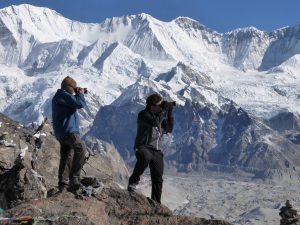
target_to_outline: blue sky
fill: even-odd
[[[109,17],[136,14],[143,12],[147,13],[160,20],[169,21],[179,16],[188,16],[198,21],[208,27],[219,32],[225,32],[237,28],[250,26],[254,26],[262,30],[271,31],[286,26],[291,26],[300,23],[300,0],[26,0],[0,0],[0,8],[15,4],[15,5],[24,3],[52,8],[68,18],[84,22],[100,22]]]

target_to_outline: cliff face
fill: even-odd
[[[111,224],[115,225],[144,224],[182,224],[191,225],[196,224],[223,225],[230,224],[226,222],[173,215],[169,209],[137,193],[130,193],[119,188],[118,184],[123,181],[127,181],[128,172],[125,165],[120,159],[112,146],[87,137],[87,144],[94,143],[93,150],[96,155],[91,156],[84,168],[84,176],[91,176],[99,181],[97,187],[93,188],[92,195],[88,195],[79,200],[72,193],[66,192],[57,194],[56,190],[57,178],[57,171],[59,160],[59,145],[51,133],[51,125],[46,122],[37,134],[4,116],[0,114],[0,132],[1,136],[0,153],[0,208],[6,209],[0,217],[2,224],[10,224],[18,220],[30,220],[39,224],[93,224],[98,225]],[[118,163],[116,167],[116,159]]]

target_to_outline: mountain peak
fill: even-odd
[[[60,14],[53,10],[45,7],[39,7],[27,4],[22,4],[18,5],[13,5],[0,9],[0,13],[2,12],[11,13],[15,15],[22,16],[24,16],[24,13],[28,13],[33,14],[31,13],[38,14],[42,14],[40,13],[47,14],[55,14],[61,16]]]
[[[200,26],[205,27],[205,26],[201,24],[197,21],[189,17],[186,17],[180,16],[176,18],[173,20],[175,23],[182,23],[184,22],[190,24],[196,24]]]
[[[147,22],[154,20],[154,19],[151,15],[144,13],[139,13],[141,14],[133,15],[124,15],[126,16],[116,17],[106,18],[102,24],[102,27],[104,27],[108,25],[111,26],[116,26],[121,24],[125,25],[129,25],[131,23],[135,20],[144,21],[149,21]]]
[[[53,42],[60,41],[64,39],[75,40],[80,43],[91,43],[98,39],[97,38],[99,33],[99,25],[90,23],[88,24],[75,21],[66,18],[54,10],[43,7],[38,7],[27,4],[23,4],[19,5],[14,5],[1,9],[0,10],[0,19],[5,29],[11,32],[16,40],[31,40],[31,42],[37,41],[40,43]]]
[[[224,33],[227,34],[235,35],[243,33],[244,34],[262,34],[267,32],[257,29],[256,27],[250,26],[251,27],[239,28],[235,29],[231,31]]]
[[[137,15],[137,17],[143,20],[147,20],[152,19],[154,18],[150,15],[145,13],[141,13]]]
[[[192,30],[190,29],[196,30],[205,31],[209,33],[213,33],[217,34],[217,32],[207,27],[195,20],[191,18],[187,17],[178,17],[172,21],[178,25],[178,26],[186,30]]]

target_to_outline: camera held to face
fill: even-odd
[[[88,90],[87,92],[87,88],[76,87],[75,89],[75,93],[77,94],[82,93],[83,94],[87,94]]]
[[[161,108],[165,111],[168,111],[174,107],[175,105],[176,107],[176,102],[174,101],[169,102],[167,101],[162,101],[161,106],[160,104]]]

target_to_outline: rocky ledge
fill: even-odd
[[[184,216],[179,216],[173,215],[169,209],[162,205],[160,205],[141,195],[136,193],[130,194],[126,191],[118,189],[108,188],[104,188],[98,196],[90,197],[84,197],[84,199],[76,199],[73,194],[66,192],[57,196],[41,199],[30,200],[4,212],[3,217],[16,219],[18,218],[32,220],[32,223],[45,224],[61,225],[65,224],[74,225],[82,224],[89,225],[135,225],[139,224],[144,225],[148,224],[155,225],[179,224],[184,225],[231,225],[225,221],[209,220]],[[10,220],[3,224],[11,224]]]
[[[90,159],[84,168],[86,176],[92,175],[92,179],[86,179],[95,182],[93,187],[89,193],[87,189],[83,189],[85,194],[80,198],[67,191],[58,194],[56,187],[57,181],[57,171],[59,160],[59,145],[52,134],[51,125],[47,122],[38,128],[38,136],[36,130],[28,129],[0,114],[0,195],[0,224],[46,224],[59,225],[66,224],[122,225],[136,224],[147,225],[177,224],[188,225],[229,225],[226,221],[212,220],[175,215],[167,208],[138,193],[130,193],[120,187],[120,177],[126,177],[126,169],[121,164],[118,168],[111,162],[116,160],[108,157],[116,154],[106,154],[113,149],[104,144],[104,149]]]

